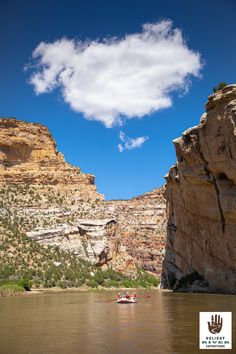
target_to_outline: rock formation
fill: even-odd
[[[192,277],[192,291],[199,291],[202,282],[208,283],[208,291],[236,294],[236,85],[230,85],[210,96],[206,104],[206,111],[202,116],[199,125],[185,131],[180,138],[174,140],[177,158],[177,163],[171,168],[169,173],[166,177],[167,183],[166,197],[168,204],[168,232],[165,258],[163,264],[163,272],[162,281],[163,287],[167,287],[177,289],[185,284]]]
[[[166,239],[166,202],[164,196],[164,188],[158,188],[150,192],[131,199],[130,200],[107,202],[107,205],[114,206],[113,215],[116,216],[122,241],[126,247],[128,252],[136,261],[139,266],[147,271],[153,272],[160,276],[161,272],[162,262]]]
[[[21,231],[26,233],[28,237],[46,246],[53,245],[100,266],[104,269],[110,267],[132,277],[137,274],[136,264],[146,270],[160,275],[165,241],[166,218],[165,203],[162,188],[130,200],[114,201],[104,201],[102,195],[97,192],[94,182],[94,176],[82,173],[79,169],[68,164],[64,159],[62,154],[57,152],[55,142],[47,128],[41,125],[19,121],[15,119],[0,119],[0,216],[15,217],[20,225]]]
[[[3,119],[0,119],[0,184],[14,184],[43,185],[47,185],[61,192],[69,193],[73,194],[75,199],[85,198],[90,200],[103,199],[103,196],[97,192],[94,182],[94,176],[82,173],[79,168],[76,168],[66,162],[62,154],[57,152],[56,144],[49,131],[46,127],[39,124],[25,122],[14,119]]]
[[[100,266],[104,269],[108,267],[121,272],[131,277],[135,277],[136,271],[134,260],[131,256],[129,256],[124,245],[122,245],[121,240],[117,232],[117,224],[115,220],[111,219],[97,219],[87,220],[84,219],[76,221],[73,226],[66,224],[58,226],[52,229],[41,229],[37,231],[26,232],[28,237],[44,245],[57,246],[62,249],[71,253],[79,258],[87,260],[91,263]]]

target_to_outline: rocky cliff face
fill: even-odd
[[[164,188],[159,188],[150,192],[126,201],[116,201],[107,203],[108,206],[114,209],[112,214],[116,216],[122,241],[126,247],[127,251],[136,261],[139,266],[146,270],[160,275],[166,239],[166,202],[164,196]]]
[[[66,162],[62,154],[57,151],[55,142],[47,128],[39,124],[35,124],[16,120],[16,119],[3,119],[0,119],[0,184],[25,184],[37,186],[49,186],[55,190],[60,190],[61,193],[69,194],[73,194],[75,199],[85,198],[89,200],[103,199],[103,196],[97,192],[94,182],[94,176],[82,173],[79,168],[76,168]]]
[[[167,178],[167,188],[166,195],[168,203],[168,232],[165,258],[163,264],[163,273],[162,280],[163,286],[177,289],[192,279],[192,291],[198,291],[202,283],[211,291],[236,294],[236,161],[236,85],[230,85],[210,96],[206,104],[206,111],[202,116],[199,125],[184,132],[182,136],[174,141],[177,158],[177,163],[171,168]]]
[[[68,164],[64,159],[62,154],[57,152],[55,143],[47,128],[41,125],[23,122],[15,119],[0,119],[0,216],[15,218],[20,227],[21,231],[26,233],[28,237],[46,246],[58,246],[76,256],[89,261],[94,264],[99,265],[104,269],[110,267],[134,278],[137,273],[136,264],[145,269],[160,275],[164,247],[166,218],[165,211],[165,202],[163,196],[163,189],[157,189],[150,193],[125,201],[104,201],[103,196],[98,193],[94,184],[94,176],[82,173],[79,169]]]
[[[57,246],[61,249],[68,251],[74,255],[91,263],[106,269],[110,267],[131,277],[135,277],[136,273],[136,269],[134,259],[127,253],[126,248],[122,243],[120,237],[117,232],[117,224],[115,220],[111,219],[92,219],[88,220],[84,219],[78,220],[72,224],[73,226],[68,224],[60,225],[51,229],[41,229],[34,231],[27,232],[28,237],[44,245]]]

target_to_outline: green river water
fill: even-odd
[[[116,297],[117,292],[111,291],[86,292],[72,291],[53,293],[46,293],[39,295],[6,297],[0,299],[0,354],[132,354],[167,353],[171,354],[180,353],[219,353],[223,350],[198,350],[198,325],[199,311],[231,311],[236,314],[236,297],[228,295],[186,294],[180,294],[155,290],[137,291],[139,300],[138,304],[119,305],[114,301],[109,301]],[[233,350],[224,350],[223,353],[236,353],[236,335],[233,331]],[[236,319],[233,315],[233,328],[236,328]]]

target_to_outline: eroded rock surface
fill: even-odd
[[[22,232],[25,232],[27,236],[45,246],[50,245],[57,246],[79,257],[105,268],[110,267],[132,277],[137,274],[137,265],[160,276],[165,240],[166,219],[165,204],[162,188],[129,200],[115,201],[105,201],[102,195],[97,192],[94,182],[94,176],[85,174],[65,161],[63,155],[56,150],[56,144],[47,128],[39,124],[28,123],[14,119],[0,119],[0,216],[15,219]]]
[[[126,201],[116,201],[108,203],[114,208],[113,214],[117,217],[119,228],[119,232],[122,238],[122,242],[126,245],[127,251],[136,261],[139,266],[146,270],[160,275],[166,240],[166,202],[164,196],[164,188],[158,188],[150,192],[139,196]]]
[[[202,116],[199,125],[184,132],[182,136],[174,141],[177,158],[177,163],[171,168],[167,178],[167,187],[166,196],[168,203],[168,231],[166,252],[163,267],[162,286],[171,288],[176,287],[182,278],[192,274],[197,274],[205,279],[209,286],[209,291],[232,293],[236,294],[236,85],[229,85],[208,98],[206,105],[206,111]]]
[[[24,122],[13,119],[2,118],[0,121],[0,184],[25,184],[39,186],[44,186],[48,185],[56,191],[59,190],[61,194],[71,194],[77,200],[83,198],[90,200],[103,199],[103,196],[97,192],[94,182],[94,176],[89,174],[82,173],[79,168],[74,167],[66,162],[62,154],[57,151],[55,142],[48,129],[40,124]]]
[[[134,260],[127,252],[125,246],[123,246],[119,235],[117,232],[117,222],[113,219],[93,219],[89,220],[81,219],[82,220],[77,219],[73,226],[66,224],[58,226],[52,229],[39,229],[41,230],[27,232],[27,236],[36,241],[44,245],[57,246],[62,249],[71,253],[76,256],[89,261],[93,264],[100,266],[104,269],[110,267],[127,275],[133,277],[136,275],[136,269]]]

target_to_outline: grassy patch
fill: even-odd
[[[19,292],[23,292],[25,291],[24,287],[20,284],[16,282],[10,281],[3,281],[5,282],[0,282],[0,293],[5,294],[14,294]]]

